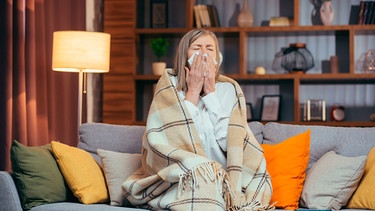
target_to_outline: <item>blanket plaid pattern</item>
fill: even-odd
[[[246,114],[246,105],[243,93],[238,83],[227,77],[220,75],[217,81],[228,82],[234,85],[238,98],[238,102],[232,111],[228,126],[227,167],[226,171],[216,162],[206,158],[203,148],[193,121],[177,91],[170,80],[170,76],[176,75],[171,69],[162,75],[156,86],[154,97],[148,116],[146,130],[143,137],[142,160],[142,167],[127,179],[122,186],[124,194],[131,203],[137,207],[155,210],[259,210],[273,209],[268,204],[271,198],[272,188],[270,178],[266,168],[266,163],[262,149],[247,125]]]

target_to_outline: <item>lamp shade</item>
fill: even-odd
[[[87,72],[100,73],[109,72],[110,50],[110,34],[106,33],[98,32],[76,31],[58,31],[53,34],[52,68],[54,71],[73,72]]]

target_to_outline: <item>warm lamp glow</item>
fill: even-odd
[[[53,33],[53,44],[52,67],[53,71],[76,72],[87,72],[100,73],[109,72],[110,50],[110,34],[99,32],[75,31],[58,31]]]
[[[86,77],[86,73],[102,73],[109,72],[110,60],[110,34],[99,32],[75,31],[58,31],[53,34],[52,68],[54,71],[71,72],[79,72],[78,91],[78,127],[82,122],[82,95],[86,91],[82,92],[83,86]]]

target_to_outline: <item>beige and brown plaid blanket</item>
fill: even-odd
[[[271,183],[262,149],[247,125],[245,99],[241,89],[235,81],[222,75],[218,77],[218,81],[231,83],[235,88],[238,98],[238,102],[232,112],[228,126],[227,161],[226,172],[218,163],[208,159],[205,155],[203,148],[193,121],[188,111],[169,77],[175,73],[171,70],[162,75],[156,86],[154,97],[148,116],[146,129],[143,139],[143,152],[142,167],[126,180],[122,186],[125,195],[132,204],[138,207],[155,210],[202,210],[206,211],[217,210],[260,210],[269,209],[268,203],[270,202],[272,191]]]

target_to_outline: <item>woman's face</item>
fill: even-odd
[[[215,43],[214,39],[209,35],[204,35],[200,37],[191,44],[188,50],[188,58],[190,58],[194,53],[199,52],[200,52],[200,54],[206,53],[216,61],[216,55],[217,55]]]

